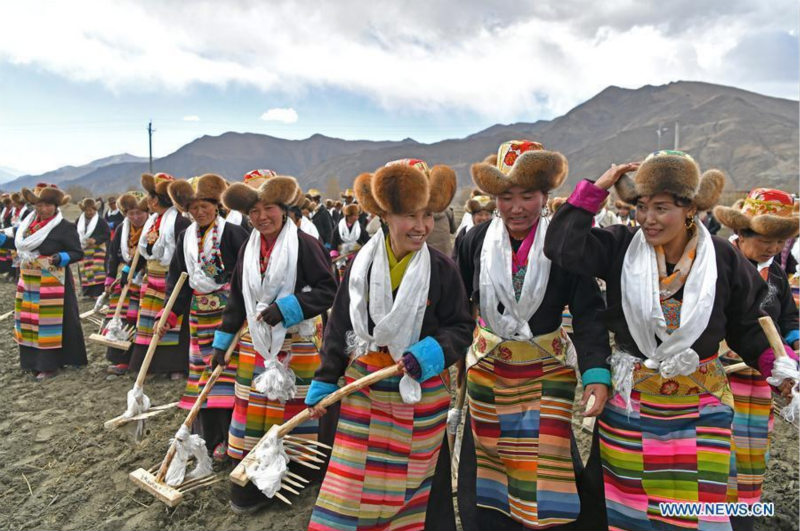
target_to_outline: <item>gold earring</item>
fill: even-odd
[[[685,221],[685,225],[688,231],[692,231],[695,227],[694,217],[687,217]]]

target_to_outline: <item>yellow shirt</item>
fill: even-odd
[[[389,234],[386,237],[386,247],[388,256],[390,271],[391,284],[393,292],[397,290],[407,269],[408,265],[415,254],[415,252],[407,254],[404,258],[399,261],[396,258],[391,248]]]

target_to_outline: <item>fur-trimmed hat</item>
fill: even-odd
[[[465,210],[471,214],[481,211],[493,212],[496,207],[496,203],[490,196],[484,195],[473,195],[466,203]]]
[[[358,201],[367,212],[378,215],[389,213],[411,213],[426,208],[435,213],[444,211],[450,204],[456,190],[456,176],[454,171],[446,165],[437,165],[429,169],[426,163],[419,159],[402,159],[388,163],[373,174],[363,174],[358,177],[354,185]]]
[[[738,200],[732,207],[718,206],[714,208],[713,214],[721,223],[735,231],[750,230],[767,238],[786,239],[797,236],[800,231],[800,213],[790,194],[780,190],[765,188],[756,188],[751,191],[745,199]]]
[[[622,176],[614,186],[620,199],[634,205],[639,197],[665,193],[689,200],[701,211],[711,209],[716,203],[725,185],[725,176],[720,170],[712,169],[705,172],[701,176],[699,166],[690,155],[680,151],[670,150],[662,150],[650,154],[640,166],[633,178],[627,175]]]
[[[244,183],[235,183],[229,186],[222,196],[222,200],[226,208],[247,214],[259,200],[267,204],[277,204],[287,206],[291,206],[299,194],[302,198],[302,192],[294,177],[286,176],[275,176],[266,179],[256,190]]]
[[[11,205],[12,204],[12,200],[9,194],[5,193],[7,194],[3,194],[2,199],[2,204],[7,207]]]
[[[305,195],[309,198],[312,199],[316,197],[320,197],[320,199],[322,195],[321,193],[318,189],[312,188],[307,191]]]
[[[627,202],[620,199],[616,199],[614,205],[615,203],[615,207],[618,211],[621,208],[626,208],[630,210],[632,210],[635,208],[633,204]]]
[[[11,201],[16,204],[24,204],[26,201],[24,197],[21,192],[13,192],[10,197],[11,197]]]
[[[551,197],[547,202],[547,208],[552,215],[566,202],[567,198],[565,197],[558,196],[556,197]]]
[[[120,212],[125,216],[129,210],[138,209],[148,213],[147,194],[140,191],[131,191],[125,193],[119,197],[117,201]]]
[[[98,205],[94,198],[87,198],[81,200],[78,204],[79,208],[84,211],[89,208],[96,210],[98,209]]]
[[[360,210],[359,205],[355,204],[348,204],[350,205],[345,206],[343,210],[343,215],[346,217],[353,215],[358,215],[360,214]]]
[[[144,190],[152,195],[158,195],[169,199],[168,190],[169,184],[175,181],[175,177],[166,173],[160,172],[155,174],[144,173],[141,177],[141,183]]]
[[[514,186],[519,186],[527,190],[539,190],[547,192],[560,186],[567,176],[568,166],[567,160],[561,153],[545,150],[540,143],[524,140],[514,140],[501,144],[495,157],[489,156],[482,162],[471,165],[473,181],[486,194],[497,196]]]
[[[278,176],[276,172],[270,169],[255,169],[245,174],[243,178],[243,182],[255,189],[258,189],[267,179]]]
[[[33,204],[40,201],[46,202],[58,206],[62,206],[66,204],[71,200],[70,196],[66,194],[54,184],[41,183],[37,183],[33,190],[26,188],[22,188],[21,193],[26,201]]]
[[[168,191],[169,196],[177,209],[183,212],[188,211],[191,202],[197,200],[203,200],[215,203],[219,203],[227,185],[226,181],[221,176],[214,174],[206,174],[187,180],[176,180],[169,184]]]

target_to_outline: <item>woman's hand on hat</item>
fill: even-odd
[[[637,170],[641,163],[639,162],[630,162],[618,165],[612,163],[611,166],[595,183],[597,187],[607,190],[611,188],[623,175],[631,171]]]

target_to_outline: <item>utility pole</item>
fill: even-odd
[[[152,128],[152,121],[148,122],[148,126],[149,150],[149,174],[150,172],[152,175],[153,169],[152,145],[152,134],[154,131]]]
[[[675,124],[674,135],[674,150],[678,151],[679,141],[679,124],[676,120]]]

